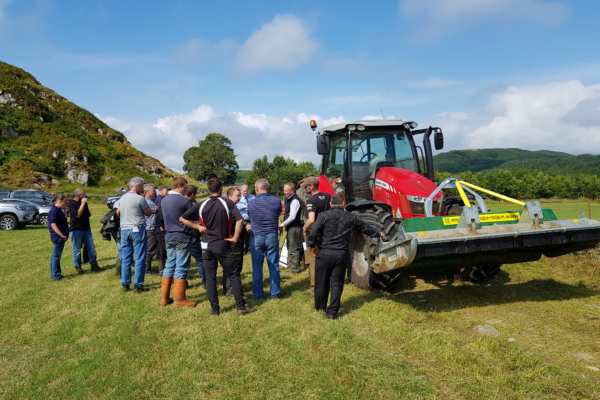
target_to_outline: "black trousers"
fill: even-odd
[[[154,230],[147,230],[147,234],[148,242],[147,248],[146,261],[151,261],[154,257],[157,251],[157,245],[158,247],[156,231]]]
[[[222,264],[223,270],[223,274],[227,276],[231,283],[233,295],[236,303],[237,309],[245,309],[245,304],[240,275],[235,260],[234,250],[228,242],[221,244],[209,245],[208,248],[203,250],[204,269],[206,277],[207,295],[213,311],[218,312],[220,311],[216,279],[218,263]]]
[[[167,259],[166,246],[165,236],[163,235],[155,235],[157,244],[156,254],[157,260],[164,261]]]
[[[244,244],[243,240],[244,236],[250,236],[246,233],[241,235],[233,250],[234,260],[236,267],[236,272],[241,278],[241,274],[243,266],[243,260],[244,254],[243,252]],[[229,279],[224,275],[223,282],[223,286],[224,294],[226,294],[232,290],[231,283]]]
[[[247,254],[250,250],[250,235],[247,231],[246,228],[249,223],[251,222],[244,220],[243,227],[243,235],[240,236],[240,241],[242,241],[243,247],[243,254]]]
[[[346,270],[350,262],[349,252],[346,250],[337,250],[321,249],[319,254],[316,258],[315,267],[315,285],[314,289],[315,301],[315,308],[318,310],[324,310],[329,315],[334,315],[339,313],[341,296],[343,291]],[[330,291],[331,293],[331,299],[328,307],[327,303]]]

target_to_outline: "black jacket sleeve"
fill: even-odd
[[[319,237],[323,235],[324,224],[325,214],[319,214],[315,222],[311,227],[308,235],[307,242],[307,247],[313,247],[317,246]]]
[[[366,223],[359,218],[355,216],[354,217],[354,227],[353,229],[358,231],[371,237],[375,237],[379,235],[380,231],[380,230],[371,225],[366,224]]]

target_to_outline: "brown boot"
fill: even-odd
[[[186,306],[191,307],[195,307],[197,303],[186,300],[186,279],[174,279],[174,288],[173,292],[174,296],[174,300],[173,307],[181,307]]]
[[[118,259],[117,260],[115,268],[115,275],[117,276],[121,276],[121,272],[122,260]]]
[[[84,274],[84,273],[83,269],[79,266],[76,266],[75,269],[78,274]]]
[[[173,298],[170,297],[171,286],[173,282],[173,278],[162,277],[161,292],[161,298],[160,305],[165,306],[174,302]]]

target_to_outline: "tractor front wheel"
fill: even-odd
[[[377,238],[372,239],[362,233],[353,231],[350,240],[350,253],[352,258],[351,281],[355,286],[364,290],[370,290],[373,286],[373,280],[376,276],[372,270],[372,265],[374,258],[371,252],[372,247],[377,243]],[[375,205],[373,209],[361,209],[351,212],[361,219],[365,223],[374,227],[384,233],[387,241],[396,239],[398,233],[396,225],[392,215],[383,207]]]

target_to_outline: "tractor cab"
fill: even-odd
[[[416,208],[411,203],[411,199],[424,200],[437,187],[433,181],[434,177],[429,136],[435,128],[415,130],[418,125],[414,122],[398,120],[380,120],[376,121],[354,121],[326,127],[318,136],[317,141],[318,152],[322,155],[321,173],[332,183],[338,182],[335,191],[343,191],[348,202],[378,201],[389,205],[393,211],[400,210],[402,215],[415,214]],[[415,143],[414,135],[424,134],[424,149]],[[443,143],[440,130],[436,135],[439,143]]]

